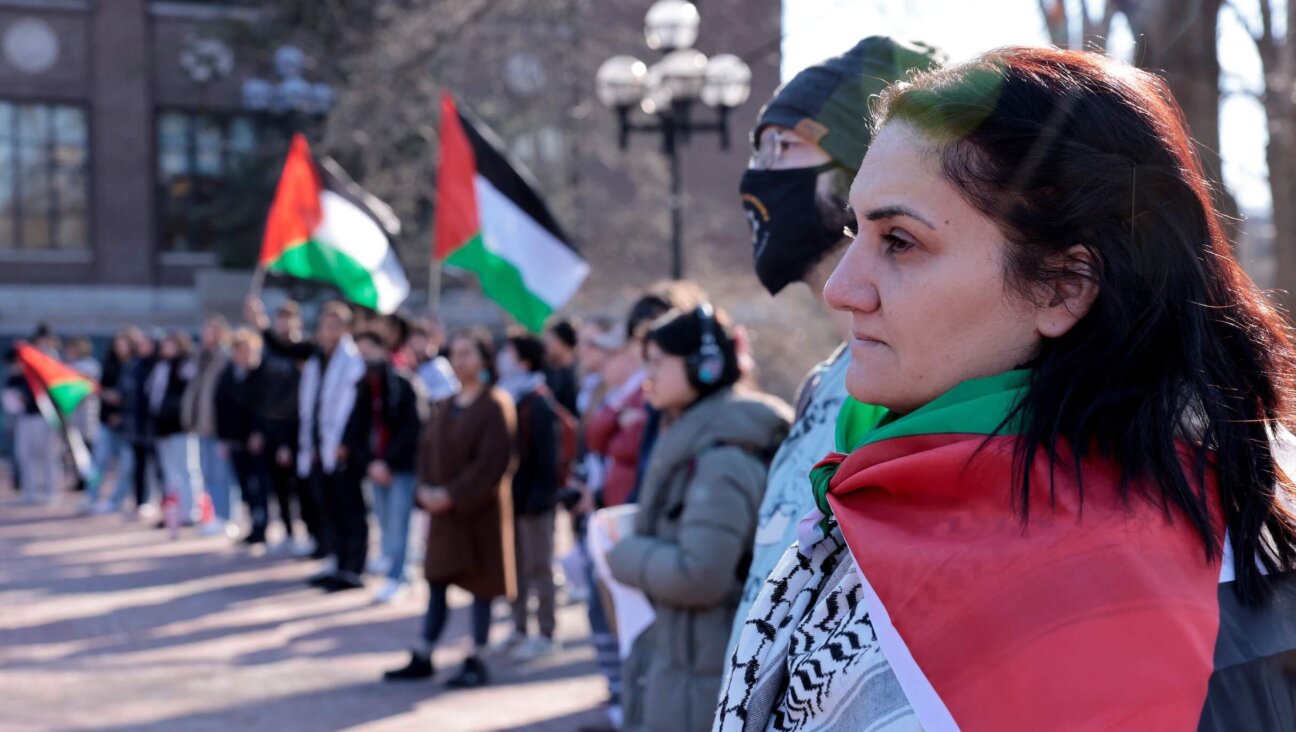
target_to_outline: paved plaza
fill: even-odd
[[[71,498],[61,507],[21,507],[7,485],[0,492],[0,731],[13,732],[56,730],[128,730],[141,732],[259,730],[364,730],[372,732],[490,730],[566,731],[601,722],[605,687],[595,670],[583,605],[563,606],[559,618],[560,653],[524,665],[492,664],[497,683],[481,690],[449,693],[437,682],[393,686],[378,681],[383,670],[403,664],[427,599],[424,587],[392,606],[375,606],[368,591],[325,595],[303,584],[315,567],[313,562],[253,555],[222,538],[200,538],[192,531],[171,542],[163,532],[119,516],[78,517]],[[444,679],[468,649],[467,612],[455,612],[435,661]],[[498,604],[493,639],[507,634],[504,605]],[[451,595],[455,607],[466,604],[466,595]]]

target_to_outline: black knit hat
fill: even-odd
[[[800,136],[824,148],[838,164],[853,171],[858,170],[871,140],[869,99],[914,69],[928,69],[944,63],[945,54],[935,47],[918,42],[905,42],[882,36],[873,36],[864,39],[848,52],[802,71],[776,91],[774,96],[761,111],[752,134],[753,146],[757,145],[761,131],[767,125],[775,124],[795,130]]]

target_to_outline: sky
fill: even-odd
[[[965,60],[997,46],[1047,44],[1048,36],[1036,0],[816,0],[784,0],[783,79],[788,79],[807,66],[850,49],[860,38],[876,34],[921,40],[942,47],[954,61]],[[1264,111],[1258,100],[1243,91],[1260,87],[1260,62],[1242,19],[1252,23],[1259,16],[1254,0],[1237,0],[1220,17],[1220,50],[1223,88],[1230,92],[1221,108],[1221,143],[1225,182],[1245,212],[1267,216],[1271,206],[1265,161],[1266,128]],[[1134,40],[1127,25],[1119,17],[1108,44],[1115,56],[1129,60]]]

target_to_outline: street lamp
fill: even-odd
[[[615,111],[618,117],[620,148],[626,150],[631,133],[661,134],[663,152],[669,159],[672,265],[672,277],[683,278],[682,203],[679,145],[687,143],[692,135],[702,132],[717,132],[722,151],[729,148],[729,112],[746,101],[750,94],[751,71],[747,64],[735,55],[723,54],[710,58],[692,47],[697,38],[700,20],[696,6],[685,0],[658,0],[645,15],[645,40],[650,49],[661,52],[660,60],[650,66],[632,56],[620,55],[609,58],[599,68],[595,77],[596,95],[603,105]],[[699,121],[692,118],[693,105],[698,101],[716,111],[713,121]],[[639,123],[633,118],[635,106],[650,119]]]
[[[247,78],[241,88],[244,107],[252,111],[273,116],[284,121],[292,133],[300,128],[300,117],[324,117],[334,104],[335,94],[331,86],[324,82],[309,82],[303,76],[306,58],[302,50],[290,45],[284,45],[274,52],[274,73],[280,78],[277,82],[258,77]]]

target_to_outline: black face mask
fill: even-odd
[[[833,169],[834,164],[829,163],[816,167],[775,170],[746,170],[740,185],[741,201],[753,230],[753,254],[756,273],[761,283],[773,296],[789,284],[803,278],[807,270],[842,238],[842,232],[830,230],[822,219],[816,199],[817,178],[820,174]]]

